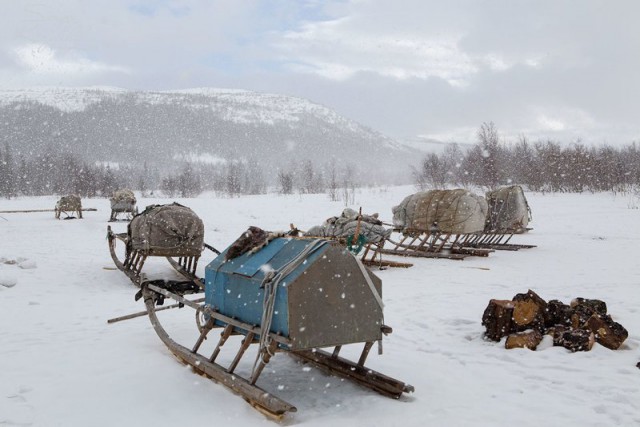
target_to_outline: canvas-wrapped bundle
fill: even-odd
[[[454,234],[467,234],[483,232],[485,226],[487,211],[487,203],[485,199],[464,189],[455,189],[453,190],[434,190],[416,193],[405,198],[399,205],[392,208],[394,226],[404,232],[438,232]]]
[[[54,210],[56,219],[60,219],[61,213],[65,213],[67,215],[67,219],[76,218],[68,215],[70,212],[77,213],[78,218],[82,218],[82,209],[81,198],[76,195],[67,195],[60,198],[56,203]]]
[[[515,185],[514,186],[504,187],[493,191],[487,192],[486,197],[488,205],[488,213],[485,231],[492,233],[520,233],[525,232],[530,219],[530,209],[521,186]]]
[[[383,226],[381,221],[378,219],[377,214],[369,215],[359,215],[354,209],[346,208],[339,217],[332,217],[328,219],[321,225],[310,228],[305,234],[307,236],[344,238],[354,235],[359,224],[359,234],[365,237],[367,242],[378,243],[388,238],[392,232],[392,229],[388,229]]]
[[[121,212],[128,212],[132,211],[137,201],[133,191],[126,189],[121,189],[113,192],[110,198],[111,207],[112,211]]]
[[[146,208],[143,212],[132,219],[128,227],[129,240],[128,245],[129,250],[137,250],[148,255],[163,256],[176,256],[183,257],[200,255],[204,245],[204,225],[202,220],[189,208],[176,203],[165,205],[153,205]]]
[[[68,195],[60,198],[56,204],[56,210],[61,211],[75,211],[79,212],[82,208],[81,202],[81,198],[76,195]]]

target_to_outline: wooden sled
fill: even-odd
[[[279,420],[287,414],[298,411],[295,406],[256,384],[272,357],[279,353],[285,353],[302,362],[313,365],[329,373],[349,380],[391,398],[398,399],[404,394],[415,391],[412,386],[366,367],[365,362],[376,341],[392,332],[391,328],[380,323],[365,325],[360,329],[374,329],[375,333],[366,339],[350,341],[348,345],[363,345],[357,363],[339,356],[343,345],[335,345],[329,352],[313,345],[301,344],[300,337],[304,329],[294,328],[286,336],[279,333],[264,332],[261,325],[240,320],[242,316],[222,312],[210,300],[208,304],[201,298],[192,300],[185,297],[193,289],[178,282],[160,280],[146,281],[140,271],[145,255],[129,254],[125,262],[120,262],[112,249],[112,256],[118,266],[140,289],[135,299],[143,298],[145,306],[145,312],[158,336],[172,353],[196,372],[214,380],[241,396],[256,409],[269,417]],[[219,256],[207,268],[208,275],[211,270],[221,275],[228,274],[229,280],[235,280],[232,287],[244,286],[250,278],[230,272],[224,273],[225,268],[241,269],[259,267],[263,260],[275,256],[271,249],[283,248],[288,244],[292,245],[281,253],[297,261],[294,268],[288,262],[278,271],[295,271],[299,267],[308,269],[310,275],[289,276],[283,273],[287,281],[286,292],[295,288],[297,283],[316,283],[310,277],[335,264],[340,271],[357,272],[368,275],[370,282],[361,286],[373,286],[380,280],[364,270],[359,269],[350,256],[345,257],[341,249],[315,245],[326,250],[313,259],[314,245],[306,246],[308,258],[299,258],[290,254],[306,243],[288,239],[279,239],[254,255],[253,262],[249,256],[234,267],[232,262],[221,261]],[[167,297],[178,303],[165,308],[179,308],[188,307],[195,310],[196,325],[199,334],[192,346],[185,346],[173,340],[162,325],[157,314]],[[178,261],[167,258],[174,267],[199,286],[204,283],[195,276],[194,260]],[[259,350],[249,375],[241,376],[237,368],[252,345]],[[220,352],[228,349],[232,341],[240,344],[230,352],[233,356],[230,362],[221,362]],[[116,234],[109,229],[110,250],[116,241],[126,239],[126,235]],[[116,321],[137,317],[142,313],[136,313],[111,320]],[[207,339],[212,337],[216,340],[205,350],[203,344]],[[243,288],[242,297],[253,301],[254,295],[244,295],[249,288]],[[215,281],[207,277],[207,286],[214,286]],[[371,305],[363,304],[361,310],[371,310]],[[233,336],[240,336],[243,340],[228,340]],[[298,310],[301,304],[293,303],[292,307]],[[252,292],[258,292],[258,286],[252,287]],[[345,334],[351,335],[354,331],[344,330]],[[215,262],[221,262],[220,266],[212,267]],[[318,323],[317,327],[324,328],[324,323]],[[265,295],[269,286],[270,282],[265,285]],[[215,297],[215,292],[204,297]],[[318,304],[313,300],[309,300],[309,304]],[[287,299],[296,297],[291,293]],[[265,325],[266,332],[272,330]],[[215,329],[219,335],[212,333]],[[358,293],[358,298],[364,298]],[[230,297],[235,301],[235,295]]]

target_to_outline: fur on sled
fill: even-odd
[[[257,252],[271,241],[277,238],[286,236],[291,234],[283,232],[270,232],[254,226],[250,226],[239,238],[234,241],[227,251],[225,258],[225,262],[238,257],[248,252],[252,254]]]

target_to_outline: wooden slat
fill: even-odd
[[[426,252],[410,251],[404,250],[404,251],[385,249],[379,251],[383,254],[411,257],[434,258],[441,258],[457,260],[461,260],[465,259],[468,255],[449,253],[451,254],[446,253]]]

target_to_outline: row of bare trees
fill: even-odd
[[[86,197],[92,197],[111,194],[111,192],[119,187],[119,176],[127,171],[114,171],[107,165],[89,164],[68,153],[58,153],[51,150],[47,150],[28,159],[21,155],[16,158],[9,147],[5,145],[4,149],[0,151],[0,197],[9,198],[20,196],[26,196],[56,194],[76,194]]]
[[[232,161],[216,164],[199,164],[181,162],[164,169],[164,174],[158,166],[149,167],[145,161],[142,166],[98,164],[84,162],[71,153],[62,153],[49,149],[25,159],[22,155],[15,156],[7,143],[0,150],[0,197],[32,196],[56,194],[77,194],[83,197],[107,197],[116,189],[125,187],[140,191],[146,195],[158,189],[167,197],[194,197],[205,191],[212,191],[217,194],[233,197],[244,195],[268,193],[269,187],[281,194],[301,193],[299,194],[328,193],[331,200],[353,200],[357,181],[357,172],[354,166],[348,164],[342,167],[331,161],[324,167],[317,167],[309,160],[291,164],[288,168],[280,169],[271,172],[274,176],[269,176],[256,160],[242,161]]]
[[[491,123],[483,123],[477,134],[478,140],[476,144],[464,152],[457,144],[451,144],[440,154],[432,153],[425,156],[419,167],[413,169],[413,176],[416,184],[420,189],[435,188],[443,188],[448,185],[463,186],[475,185],[489,189],[513,183],[525,185],[532,191],[553,192],[596,192],[601,191],[624,192],[640,187],[640,147],[635,143],[618,148],[606,145],[598,146],[586,146],[579,142],[564,146],[552,140],[532,142],[522,135],[516,143],[502,140],[495,125]]]

